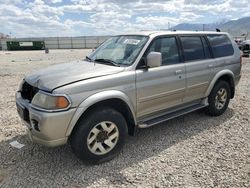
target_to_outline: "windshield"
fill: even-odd
[[[144,36],[132,35],[128,35],[130,36],[119,36],[111,37],[111,38],[107,40],[93,52],[92,52],[88,58],[86,59],[95,61],[99,63],[112,62],[113,65],[123,66],[131,65],[135,60],[141,50],[147,41],[148,37]]]

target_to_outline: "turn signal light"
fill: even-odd
[[[66,98],[62,96],[58,96],[56,99],[56,106],[58,109],[67,108],[69,106],[69,102]]]

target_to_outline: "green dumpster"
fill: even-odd
[[[7,49],[11,51],[16,50],[44,50],[45,46],[45,45],[44,41],[7,41]]]

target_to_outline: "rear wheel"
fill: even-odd
[[[127,133],[127,126],[126,121],[122,115],[122,114],[112,108],[106,107],[107,108],[96,109],[89,113],[81,119],[76,126],[78,126],[74,130],[71,136],[70,142],[73,152],[81,159],[88,162],[93,163],[99,163],[107,161],[115,157],[119,152],[124,144]]]
[[[208,109],[208,113],[212,116],[218,116],[222,114],[226,111],[227,108],[231,97],[230,92],[230,88],[228,83],[224,81],[219,81],[214,87],[210,94],[208,98],[209,105]]]

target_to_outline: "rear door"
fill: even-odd
[[[213,77],[212,72],[214,60],[212,59],[211,58],[211,51],[208,45],[207,40],[204,36],[193,35],[191,36],[180,36],[180,40],[182,45],[184,59],[186,67],[186,79],[187,81],[186,86],[186,90],[184,100],[184,102],[188,102],[195,101],[195,100],[203,98],[211,80]]]
[[[176,105],[181,104],[184,96],[185,86],[185,67],[184,63],[180,62],[179,47],[178,49],[177,41],[175,36],[168,36],[162,37],[153,40],[147,51],[144,55],[144,58],[146,58],[147,54],[152,51],[157,52],[161,52],[162,56],[162,66],[153,68],[143,69],[137,69],[136,72],[137,102],[137,117],[141,117],[150,114],[163,110],[167,109]]]

